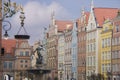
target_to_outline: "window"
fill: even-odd
[[[26,63],[29,61],[25,60],[25,64]]]
[[[120,26],[116,25],[116,32],[119,32],[119,27]]]
[[[105,27],[105,31],[109,30],[107,29],[109,28]]]
[[[92,52],[92,44],[90,44],[90,52]]]
[[[104,48],[104,38],[102,41],[102,48]]]
[[[19,61],[22,63],[23,63],[23,60]]]
[[[112,40],[112,45],[114,45],[114,37]]]
[[[108,38],[108,46],[112,45],[111,44],[111,38]]]
[[[102,60],[104,60],[104,52],[102,52]]]
[[[95,61],[93,62],[95,67],[96,63],[96,59],[94,55],[93,59],[94,58],[93,60]]]
[[[102,64],[102,72],[104,72],[104,64]]]
[[[117,44],[118,46],[119,43],[119,37],[116,38]]]
[[[91,48],[92,46],[91,50],[93,53],[94,49],[94,44],[91,44]]]
[[[21,68],[23,68],[23,65],[21,65]]]
[[[3,47],[1,50],[1,54],[3,57],[5,50]]]
[[[105,41],[105,48],[107,45],[107,39],[103,40]]]
[[[108,71],[111,71],[111,64],[109,62],[108,67]]]
[[[7,62],[4,62],[4,68],[7,69]]]
[[[109,50],[108,55],[108,60],[112,59],[111,58],[111,52]]]
[[[26,51],[25,54],[25,56],[29,56],[29,51]]]
[[[11,70],[12,66],[12,62],[9,62],[9,67]]]
[[[106,73],[107,69],[107,64],[105,64],[104,66],[104,70]]]
[[[20,56],[23,56],[23,51],[20,51]]]
[[[106,60],[106,52],[104,52],[103,57],[104,55],[104,60]]]
[[[119,59],[120,57],[120,52],[119,50],[118,57]]]
[[[115,58],[116,60],[118,56],[118,55],[117,51],[116,50],[114,54]]]
[[[25,69],[26,68],[29,66],[25,65]]]

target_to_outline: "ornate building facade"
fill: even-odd
[[[82,13],[79,19],[77,20],[78,24],[78,80],[85,80],[86,78],[86,28],[88,21],[89,16],[89,12],[85,12],[83,8]]]
[[[64,80],[65,78],[64,74],[65,76],[65,66],[64,65],[65,61],[64,63],[65,55],[65,42],[64,33],[60,33],[58,36],[58,79],[60,80]]]
[[[64,64],[65,68],[65,79],[67,80],[71,79],[71,75],[72,73],[71,69],[72,65],[71,54],[71,47],[72,35],[72,31],[68,28],[67,30],[66,28],[65,35],[65,56],[66,56],[64,60],[65,60],[65,66]]]
[[[31,66],[31,59],[32,47],[29,45],[28,40],[16,40],[15,54],[15,69],[14,67],[15,75],[14,73],[15,77],[15,80],[22,79],[26,76],[28,76],[26,70],[30,68]]]
[[[47,41],[47,67],[51,69],[51,73],[48,75],[51,79],[57,78],[58,74],[57,76],[58,70],[57,72],[58,68],[58,49],[57,51],[58,43],[57,29],[57,27],[55,23],[54,12],[51,16],[51,21],[48,32]]]
[[[78,42],[77,39],[78,41],[77,37],[78,39],[77,34],[78,29],[77,31],[78,27],[78,23],[76,22],[77,21],[73,22],[72,37],[71,48],[71,55],[72,65],[71,70],[72,68],[71,72],[72,70],[71,79],[72,79],[78,80],[78,72],[77,68],[78,64],[78,56],[77,58],[78,50]]]
[[[109,19],[113,19],[115,17],[118,10],[117,8],[98,8],[94,7],[93,2],[91,4],[91,9],[89,18],[87,28],[87,35],[86,48],[86,52],[87,50],[86,55],[86,73],[87,75],[85,76],[91,76],[93,74],[97,74],[101,73],[101,68],[100,63],[101,65],[100,45],[99,45],[101,41],[100,40],[101,37],[100,36],[102,25],[104,21],[104,19],[109,18]],[[110,13],[112,14],[109,14]]]
[[[115,80],[119,80],[120,78],[120,10],[119,10],[116,17],[113,19],[113,30],[112,43],[112,69],[113,79]]]
[[[0,72],[1,73],[0,80],[3,80],[4,79],[4,75],[9,75],[13,80],[14,78],[14,71],[15,65],[14,67],[15,63],[15,58],[14,53],[16,45],[16,40],[14,39],[7,39],[9,40],[2,39],[2,53],[4,53],[4,54],[0,56],[1,65],[0,63],[1,67]]]
[[[100,50],[101,52],[100,51],[101,55],[100,53],[101,59],[101,66],[100,64],[101,68],[101,73],[104,77],[104,79],[108,79],[109,78],[108,73],[112,72],[111,71],[111,49],[112,51],[111,47],[112,48],[111,44],[112,36],[112,32],[113,26],[111,20],[107,19],[106,18],[103,24],[103,26],[101,32],[101,37],[100,35],[101,39],[101,44],[100,42],[101,46]]]

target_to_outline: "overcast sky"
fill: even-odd
[[[43,35],[43,27],[48,27],[48,26],[50,22],[50,17],[53,10],[55,13],[55,18],[59,20],[73,20],[79,18],[81,13],[80,13],[82,8],[84,7],[86,11],[89,11],[90,10],[90,6],[91,0],[12,0],[10,1],[14,1],[18,3],[18,4],[22,4],[24,7],[25,14],[26,18],[25,21],[25,25],[24,25],[28,33],[31,37],[30,39],[30,43],[32,44],[36,41],[40,40]],[[120,0],[94,0],[94,6],[97,7],[105,7],[116,8],[120,8]],[[11,21],[12,25],[12,29],[8,32],[11,38],[13,38],[13,35],[15,35],[20,27],[20,25],[19,14],[15,14],[17,15],[14,15],[10,21]]]

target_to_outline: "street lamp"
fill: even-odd
[[[3,25],[3,29],[5,32],[4,36],[3,34],[4,39],[6,39],[7,40],[9,36],[8,33],[8,32],[11,28],[11,23],[8,21],[2,21],[6,24]]]

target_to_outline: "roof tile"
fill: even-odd
[[[56,20],[55,23],[57,25],[58,29],[58,31],[64,31],[66,29],[72,29],[73,25],[73,22],[71,21],[64,21]]]
[[[94,8],[94,12],[97,22],[101,28],[105,18],[106,20],[107,18],[112,19],[116,17],[117,16],[118,8]]]

